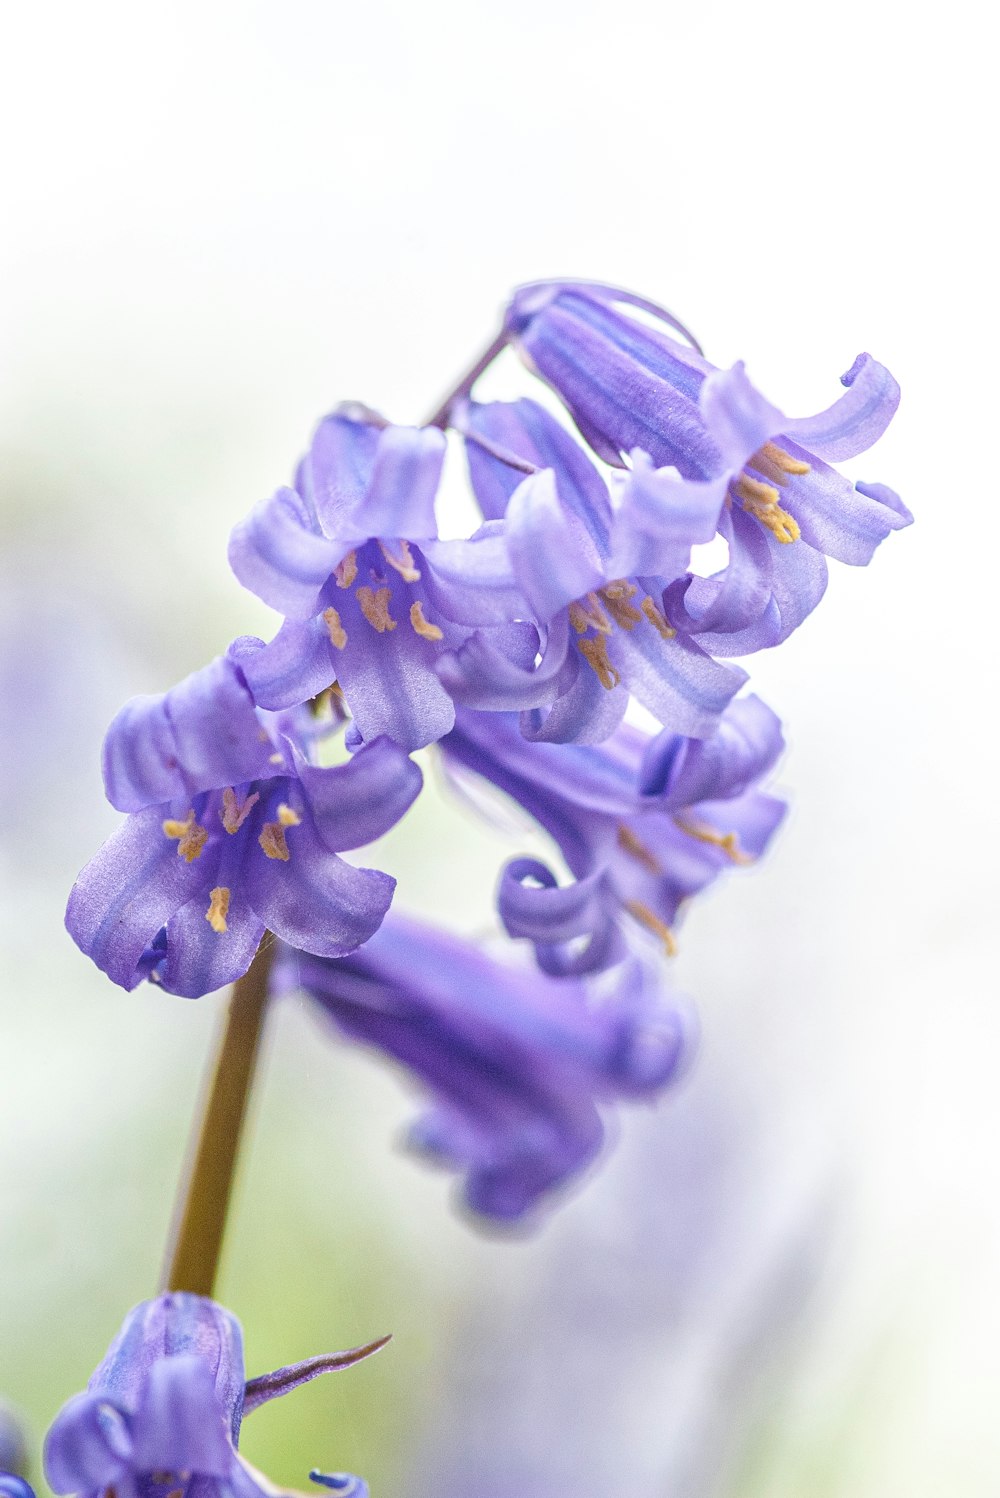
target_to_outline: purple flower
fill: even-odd
[[[34,1491],[28,1482],[14,1474],[0,1470],[0,1498],[35,1498]]]
[[[131,815],[81,873],[69,899],[66,921],[74,940],[112,980],[128,990],[150,977],[172,992],[194,998],[231,982],[247,970],[266,928],[308,951],[339,957],[369,938],[388,909],[395,881],[385,873],[353,867],[336,855],[373,841],[396,823],[419,793],[422,776],[403,750],[387,739],[376,740],[343,765],[321,768],[308,760],[309,733],[296,733],[291,714],[280,718],[257,711],[240,668],[230,657],[221,657],[162,696],[135,698],[123,708],[108,730],[104,748],[105,784],[111,803]]]
[[[229,557],[237,579],[287,618],[269,645],[251,638],[240,642],[239,660],[259,706],[281,709],[305,701],[337,680],[364,742],[385,734],[409,751],[434,741],[450,728],[455,710],[434,668],[438,655],[465,642],[474,626],[503,624],[511,615],[512,601],[505,591],[476,580],[481,558],[491,551],[491,541],[439,542],[434,508],[445,448],[440,429],[392,426],[363,406],[345,405],[321,422],[291,487],[262,502],[232,533]],[[450,582],[435,573],[438,559],[455,576]]]
[[[661,309],[619,289],[592,284],[552,282],[521,287],[506,314],[509,334],[528,366],[557,391],[592,448],[607,461],[621,466],[623,454],[677,469],[677,501],[683,504],[685,485],[723,479],[728,493],[719,528],[730,549],[729,565],[710,579],[688,578],[673,585],[664,604],[670,624],[714,655],[738,655],[780,642],[808,615],[825,590],[827,556],[854,565],[866,565],[881,540],[913,519],[896,494],[881,484],[854,484],[828,465],[865,452],[884,431],[898,405],[899,389],[888,370],[863,353],[843,377],[846,392],[826,411],[810,418],[787,418],[752,387],[739,364],[723,372],[664,330],[680,327]],[[650,561],[673,535],[675,501],[634,488],[626,494],[618,521],[620,549]],[[658,319],[654,327],[636,319],[632,306]]]
[[[351,1351],[314,1358],[249,1381],[245,1381],[241,1326],[234,1316],[214,1301],[189,1293],[168,1293],[134,1307],[84,1392],[70,1399],[55,1418],[44,1444],[45,1475],[54,1492],[96,1498],[110,1490],[151,1498],[274,1498],[275,1488],[239,1457],[237,1449],[243,1415],[322,1374],[349,1366],[383,1347],[388,1338]],[[353,1498],[366,1498],[367,1484],[344,1474],[337,1490]]]
[[[693,736],[711,733],[724,707],[746,679],[744,672],[721,665],[670,626],[661,605],[665,585],[685,572],[693,544],[712,538],[726,494],[726,480],[687,484],[640,461],[627,479],[618,506],[656,503],[670,515],[671,534],[658,545],[654,561],[619,543],[608,485],[576,442],[546,411],[531,400],[510,403],[464,404],[455,414],[456,425],[465,433],[472,485],[487,521],[501,521],[510,584],[523,594],[543,635],[522,641],[510,635],[503,643],[522,652],[500,660],[497,646],[485,635],[476,635],[439,664],[439,672],[455,699],[478,709],[542,710],[521,723],[528,736],[562,742],[596,742],[608,736],[621,720],[631,691],[664,725]]]
[[[19,1481],[26,1468],[27,1454],[24,1432],[21,1422],[13,1410],[4,1400],[0,1399],[0,1483],[6,1480]]]
[[[757,789],[783,748],[779,720],[755,695],[732,702],[711,738],[693,739],[664,732],[651,738],[625,724],[601,747],[526,742],[513,718],[460,711],[455,729],[440,745],[447,761],[483,776],[522,805],[557,843],[575,882],[562,886],[547,865],[533,858],[514,858],[503,871],[497,899],[508,934],[532,940],[540,966],[551,974],[594,972],[620,960],[626,949],[624,931],[637,923],[673,951],[673,926],[683,902],[706,887],[725,868],[754,861],[764,852],[786,809],[780,800]]]
[[[409,1143],[434,1160],[465,1173],[463,1200],[476,1213],[503,1222],[517,1221],[594,1159],[604,1138],[598,1103],[653,1096],[675,1076],[687,1049],[686,1022],[679,1008],[637,962],[604,979],[604,993],[575,979],[549,979],[534,971],[494,961],[468,943],[394,914],[362,951],[338,962],[287,953],[282,971],[286,984],[297,982],[322,1005],[342,1032],[397,1059],[433,1092],[435,1103],[410,1131]]]

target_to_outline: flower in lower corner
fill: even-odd
[[[13,1409],[0,1398],[0,1498],[35,1498],[34,1491],[24,1476],[27,1463],[27,1448],[23,1427]]]
[[[285,950],[275,980],[285,986],[299,986],[320,1004],[341,1032],[395,1059],[431,1091],[433,1104],[409,1131],[409,1144],[427,1157],[464,1175],[463,1201],[475,1214],[504,1224],[522,1221],[594,1160],[604,1139],[601,1105],[655,1096],[677,1076],[691,1049],[692,1027],[687,1011],[642,964],[632,961],[596,982],[549,978],[533,969],[490,958],[472,944],[395,913],[369,943],[355,955],[335,962]]]
[[[158,1498],[273,1498],[278,1490],[237,1453],[243,1415],[322,1374],[350,1366],[384,1347],[389,1337],[349,1351],[313,1358],[248,1381],[245,1377],[241,1325],[231,1313],[211,1299],[188,1293],[167,1293],[133,1308],[84,1392],[70,1399],[55,1418],[44,1443],[44,1474],[55,1493],[94,1498],[112,1492]],[[328,1484],[351,1498],[364,1498],[368,1487],[359,1479],[342,1474]]]
[[[385,738],[363,747],[346,763],[324,768],[310,761],[311,739],[290,720],[258,712],[238,664],[222,656],[160,697],[137,698],[125,706],[109,728],[104,751],[105,782],[111,804],[131,814],[81,873],[70,896],[65,922],[75,941],[114,982],[129,990],[149,978],[175,993],[194,998],[232,982],[246,971],[266,929],[305,949],[329,956],[340,956],[369,939],[389,907],[395,881],[380,871],[354,867],[337,855],[375,840],[399,820],[420,791],[422,775],[401,748]]]

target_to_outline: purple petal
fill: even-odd
[[[894,492],[881,486],[858,486],[792,441],[785,446],[791,456],[810,463],[810,472],[796,476],[782,495],[782,504],[799,524],[802,540],[827,556],[850,565],[868,565],[879,544],[893,531],[905,528],[913,519]]]
[[[505,534],[514,572],[520,587],[538,620],[545,624],[560,610],[606,580],[602,559],[587,528],[562,501],[553,469],[546,469],[524,479],[512,496],[507,510]]]
[[[747,679],[747,673],[740,668],[722,665],[695,644],[681,636],[665,639],[651,625],[628,632],[619,630],[609,637],[608,658],[629,690],[665,727],[692,737],[704,737],[714,731],[720,715],[731,699]]]
[[[746,376],[744,362],[738,361],[730,370],[714,370],[705,380],[701,390],[700,406],[706,425],[722,455],[726,470],[739,470],[758,449],[781,429],[784,419],[782,413],[761,395]]]
[[[750,695],[730,703],[715,732],[710,738],[695,739],[662,733],[651,740],[645,751],[637,785],[642,797],[656,797],[666,810],[688,807],[702,801],[738,797],[773,767],[784,748],[780,719],[756,695]]]
[[[132,1444],[123,1415],[103,1397],[90,1393],[75,1395],[60,1410],[46,1436],[43,1458],[46,1479],[56,1493],[93,1493],[113,1484],[128,1471]]]
[[[316,516],[324,535],[346,541],[348,548],[372,533],[359,526],[357,512],[363,505],[383,427],[366,419],[363,408],[346,402],[339,410],[324,418],[316,429],[309,452],[301,465],[297,485]]]
[[[404,750],[387,737],[381,737],[360,750],[347,762],[339,766],[321,768],[300,763],[298,773],[320,836],[327,848],[335,852],[362,847],[380,837],[398,822],[415,800],[422,786],[422,773]]]
[[[397,628],[379,634],[363,616],[354,594],[345,593],[340,601],[340,614],[347,636],[346,646],[337,653],[336,675],[361,736],[367,743],[386,735],[408,752],[436,741],[451,728],[455,708],[434,667],[441,650],[436,642],[420,636],[410,622],[409,606],[423,597],[417,589],[409,589],[395,575],[386,582],[390,595],[389,611]]]
[[[210,899],[204,890],[180,908],[167,922],[165,959],[157,968],[158,981],[167,992],[183,997],[198,998],[225,987],[246,974],[264,934],[264,925],[245,897],[240,882],[221,867],[215,875],[216,885],[230,889],[225,932],[217,932],[207,919]]]
[[[495,711],[527,709],[549,705],[557,696],[569,646],[569,622],[564,610],[555,616],[545,634],[540,660],[535,664],[539,636],[532,625],[516,624],[508,628],[477,632],[456,651],[442,655],[437,662],[437,674],[454,701],[477,709]]]
[[[628,706],[629,697],[624,687],[606,691],[595,672],[591,670],[577,653],[572,652],[567,656],[565,672],[570,684],[563,685],[564,678],[560,676],[560,692],[550,709],[536,708],[521,713],[520,726],[523,737],[532,742],[596,744],[604,741],[616,730]]]
[[[192,1472],[204,1477],[226,1478],[233,1463],[233,1449],[226,1431],[226,1416],[216,1393],[213,1375],[203,1359],[195,1354],[181,1354],[158,1359],[150,1368],[133,1425],[135,1444],[131,1463],[136,1471]]]
[[[344,1498],[369,1498],[369,1486],[363,1479],[354,1475],[345,1473],[331,1473],[325,1474],[314,1468],[309,1475],[311,1481],[330,1490]]]
[[[845,461],[869,449],[884,432],[897,409],[900,397],[899,387],[889,371],[866,353],[861,353],[840,381],[848,390],[824,412],[809,418],[786,419],[781,430],[810,452],[830,462]]]
[[[277,1370],[248,1381],[246,1385],[244,1411],[248,1414],[271,1399],[281,1396],[323,1374],[349,1367],[381,1350],[392,1339],[390,1334],[363,1346],[337,1353],[318,1356]]]
[[[422,543],[420,551],[426,562],[424,580],[433,614],[467,626],[497,625],[525,617],[531,612],[517,583],[501,522],[489,522],[469,540],[430,541]]]
[[[246,519],[234,527],[229,544],[229,561],[236,578],[260,599],[289,618],[306,619],[316,612],[316,602],[320,590],[344,554],[344,548],[322,535],[303,498],[293,489],[281,488],[270,498],[259,503]]]
[[[277,710],[293,707],[308,701],[326,689],[337,678],[337,665],[328,627],[321,615],[306,622],[288,621],[269,644],[253,636],[240,637],[230,647],[230,654],[243,673],[256,702],[261,708]]]
[[[707,480],[688,480],[667,469],[654,469],[648,455],[636,449],[631,455],[633,467],[618,492],[611,533],[612,557],[608,567],[608,576],[625,577],[648,574],[668,580],[678,576],[688,566],[692,545],[710,541],[715,536],[728,488],[729,474]]]
[[[435,503],[446,447],[444,434],[439,429],[390,426],[381,433],[367,493],[356,517],[357,524],[364,527],[366,536],[417,541],[437,536]]]

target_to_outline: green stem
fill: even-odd
[[[275,942],[267,932],[248,971],[233,987],[204,1101],[192,1138],[189,1162],[182,1179],[163,1276],[164,1289],[211,1296],[213,1292],[243,1126],[259,1050],[268,994],[268,984]]]

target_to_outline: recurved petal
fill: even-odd
[[[389,426],[381,432],[367,493],[356,517],[356,523],[368,536],[416,541],[437,537],[435,503],[446,447],[444,434],[438,429]]]
[[[166,991],[182,997],[197,998],[216,991],[237,980],[247,971],[264,934],[264,925],[252,907],[237,879],[220,867],[214,888],[224,890],[224,913],[217,897],[213,903],[211,892],[204,891],[181,907],[167,922],[165,959],[158,967],[158,981]],[[217,929],[219,914],[225,920],[225,930]],[[210,914],[216,913],[216,924],[209,921]]]
[[[576,653],[569,653],[560,682],[561,690],[549,710],[537,707],[521,713],[520,726],[523,737],[532,742],[595,744],[605,741],[619,725],[627,709],[629,698],[625,689],[606,691],[595,672],[590,669]]]
[[[665,639],[651,626],[637,626],[631,633],[619,630],[609,639],[608,658],[628,689],[668,729],[694,737],[704,737],[715,731],[720,715],[747,678],[747,673],[740,668],[721,664],[696,644],[680,635]]]
[[[891,532],[909,526],[913,517],[893,491],[882,485],[855,485],[834,469],[817,460],[804,448],[788,441],[785,448],[792,456],[810,462],[810,472],[796,477],[782,497],[783,504],[799,524],[802,540],[827,556],[850,565],[868,565],[877,547]]]
[[[617,491],[611,535],[612,557],[608,569],[609,576],[653,575],[668,581],[683,573],[689,562],[692,545],[710,541],[715,536],[728,487],[729,473],[707,480],[687,480],[671,469],[655,469],[647,454],[638,449],[632,452],[632,469]]]
[[[708,800],[719,800],[739,796],[773,767],[785,746],[778,716],[759,698],[752,694],[731,703],[723,715],[716,731],[708,738],[696,739],[661,732],[646,747],[638,780],[640,795],[660,799],[664,809],[675,810]]]
[[[323,536],[304,498],[293,489],[284,486],[268,499],[262,501],[233,530],[229,544],[229,562],[237,579],[263,601],[289,618],[304,619],[315,613],[318,593],[348,548]]]
[[[226,1431],[226,1417],[215,1390],[214,1378],[204,1359],[192,1353],[159,1358],[150,1368],[133,1423],[134,1437],[132,1464],[136,1471],[192,1472],[202,1477],[226,1478],[235,1456]]]
[[[389,738],[383,736],[362,748],[346,763],[330,767],[315,767],[302,762],[298,765],[298,774],[313,814],[318,834],[327,848],[334,852],[358,848],[379,838],[399,821],[419,794],[422,784],[422,773],[407,752]]]
[[[568,619],[564,610],[555,617],[545,632],[538,661],[539,636],[533,625],[514,624],[505,629],[478,631],[456,651],[443,654],[435,666],[440,679],[455,702],[478,709],[492,711],[529,709],[548,705],[556,699],[563,684],[561,677],[569,649]]]
[[[711,437],[722,454],[727,470],[740,469],[754,452],[781,429],[785,420],[781,412],[758,392],[746,375],[743,362],[739,361],[727,370],[715,370],[704,380],[700,395],[700,409]]]
[[[847,391],[826,410],[812,417],[786,419],[781,429],[804,448],[830,462],[844,461],[865,451],[875,443],[885,430],[897,409],[900,397],[899,386],[888,370],[866,353],[861,353],[841,380]]]
[[[132,1443],[124,1416],[112,1403],[96,1394],[82,1393],[70,1399],[59,1412],[47,1434],[44,1447],[43,1462],[46,1479],[56,1494],[96,1492],[117,1481],[128,1469]]]
[[[594,872],[561,887],[556,877],[546,864],[536,859],[521,857],[509,861],[502,870],[497,899],[499,914],[508,934],[549,945],[568,941],[583,936],[591,936],[605,926],[609,899],[604,868],[600,865]]]
[[[428,565],[424,580],[433,612],[465,626],[490,626],[526,618],[531,611],[518,585],[501,523],[493,520],[485,524],[478,533],[466,540],[431,541],[422,543],[420,552]]]
[[[239,637],[230,648],[230,653],[241,669],[256,702],[262,708],[276,710],[299,706],[328,688],[338,673],[329,630],[321,615],[304,622],[289,621],[282,625],[274,639],[267,643],[253,636]]]
[[[515,577],[537,620],[546,624],[556,613],[606,580],[604,563],[590,532],[562,499],[554,470],[548,468],[525,478],[512,495],[507,509],[505,535]]]

